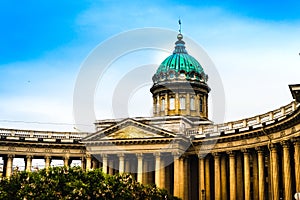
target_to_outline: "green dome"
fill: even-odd
[[[160,72],[166,73],[171,70],[175,71],[176,72],[183,72],[188,73],[192,72],[200,74],[204,71],[202,67],[198,61],[193,57],[188,54],[180,54],[174,53],[165,59],[158,68],[156,73],[162,73]]]
[[[153,77],[153,82],[157,82],[180,79],[193,80],[207,82],[207,75],[205,74],[203,69],[201,65],[195,58],[188,54],[186,50],[185,49],[185,42],[181,39],[183,38],[182,34],[178,34],[177,39],[178,37],[178,41],[176,41],[175,45],[175,49],[172,55],[168,56],[160,65],[155,74]]]

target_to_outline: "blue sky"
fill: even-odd
[[[183,33],[197,42],[203,47],[214,62],[222,78],[226,97],[226,121],[248,117],[275,109],[289,103],[292,99],[288,89],[288,84],[299,83],[300,63],[299,51],[300,37],[300,2],[296,1],[229,1],[135,1],[59,1],[51,0],[37,1],[31,0],[25,1],[5,0],[1,1],[0,12],[1,27],[0,36],[0,72],[2,79],[0,83],[0,127],[66,130],[72,129],[73,125],[52,125],[46,123],[63,123],[70,124],[74,123],[72,109],[74,85],[82,63],[92,50],[102,42],[115,35],[135,28],[156,27],[178,30],[177,19],[181,17]],[[103,97],[103,92],[107,92],[112,89],[108,86],[99,90],[95,97],[97,118],[101,119],[114,117],[110,113],[109,104],[105,103],[112,100]],[[110,73],[117,77],[121,65],[123,70],[130,67],[131,61],[136,55],[129,55],[122,63],[112,68]],[[141,111],[144,106],[140,105],[138,111],[132,111],[133,116],[149,116],[149,109]],[[136,94],[135,101],[139,100],[148,89],[145,88]],[[44,124],[12,122],[14,121],[39,122]],[[151,107],[151,95],[147,94],[148,102]],[[156,52],[150,52],[148,56],[156,56]],[[111,76],[102,80],[112,81]],[[162,59],[167,55],[163,54],[157,57]],[[112,80],[117,83],[120,78],[116,78]],[[134,110],[134,106],[129,106]]]

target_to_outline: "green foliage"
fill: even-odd
[[[0,199],[21,200],[28,200],[35,199],[33,200],[45,199],[49,200],[64,199],[95,199],[108,200],[112,199],[123,200],[137,199],[144,200],[159,200],[163,199],[168,200],[174,200],[179,199],[168,194],[166,190],[160,189],[153,185],[147,185],[145,186],[137,182],[128,174],[117,174],[113,176],[105,174],[99,169],[92,170],[87,172],[78,167],[67,168],[65,167],[54,167],[47,170],[45,169],[34,172],[26,172],[24,171],[13,174],[10,178],[3,178],[0,182]]]

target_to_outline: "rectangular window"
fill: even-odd
[[[190,100],[190,110],[195,110],[195,100],[193,96]]]
[[[180,97],[180,109],[182,109],[182,110],[187,108],[185,108],[186,102],[185,100],[187,99],[184,97]]]
[[[175,98],[173,97],[172,96],[169,100],[169,109],[171,110],[175,110]]]
[[[164,111],[165,109],[165,99],[163,97],[161,100],[161,111]]]

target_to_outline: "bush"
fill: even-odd
[[[47,170],[43,169],[36,172],[26,172],[24,171],[13,174],[10,178],[3,178],[0,182],[0,199],[8,199],[12,200],[17,199],[27,200],[34,199],[45,199],[49,200],[53,199],[99,199],[108,200],[112,199],[125,200],[135,199],[148,200],[162,200],[160,199],[170,200],[179,199],[168,194],[166,190],[157,188],[155,185],[147,185],[145,186],[137,182],[128,174],[117,174],[112,176],[105,174],[99,169],[92,170],[87,172],[78,167],[67,168],[65,167],[54,167]]]

